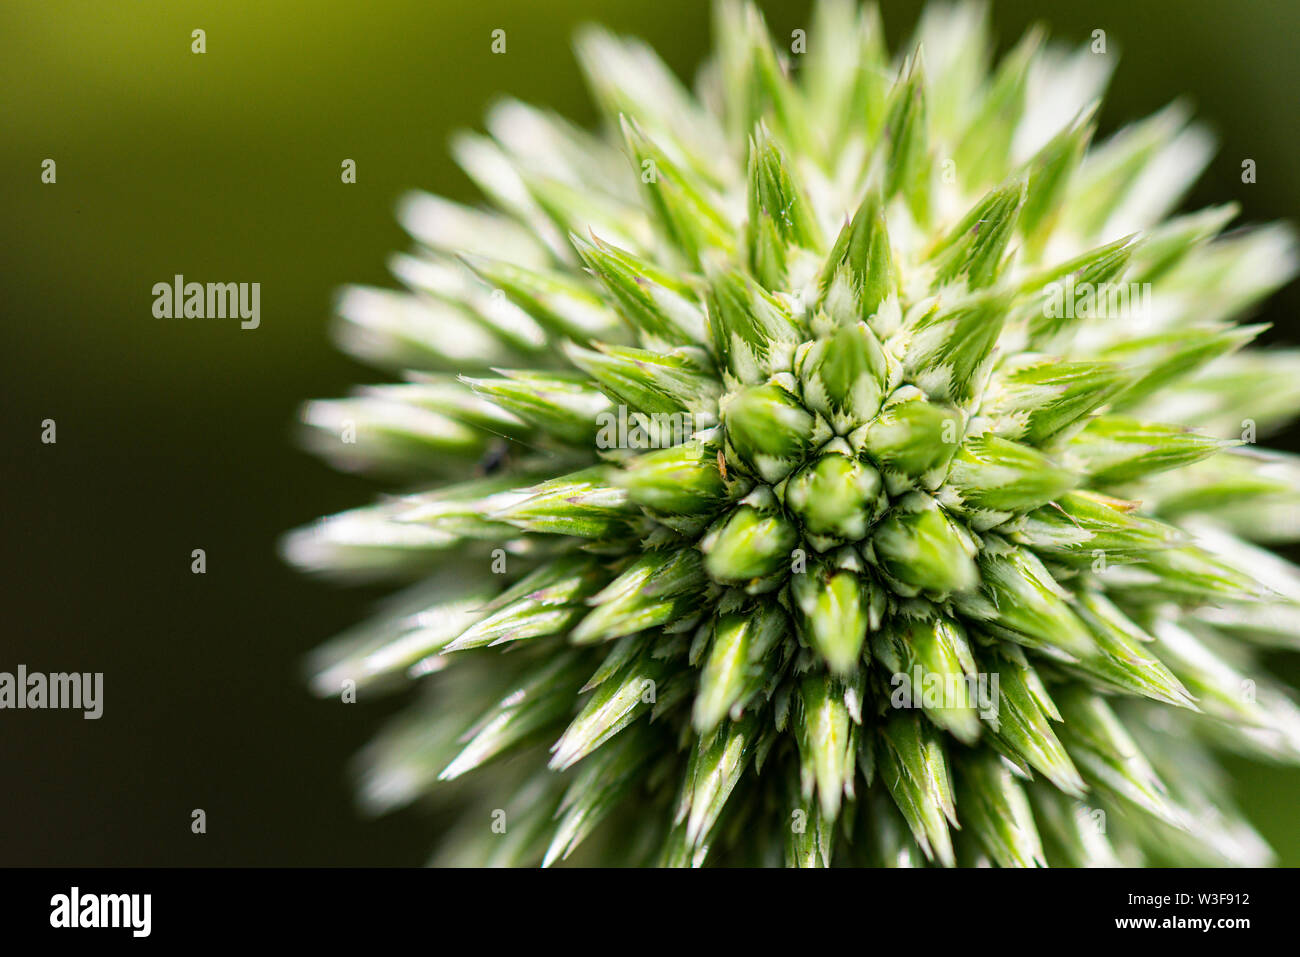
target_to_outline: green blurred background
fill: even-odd
[[[574,26],[590,18],[645,37],[687,76],[708,46],[708,6],[696,0],[342,3],[7,0],[0,7],[0,186],[3,329],[0,369],[6,499],[0,669],[105,671],[105,717],[93,722],[69,712],[7,712],[0,719],[0,864],[413,864],[423,861],[439,820],[417,809],[380,821],[363,821],[352,807],[346,761],[401,701],[315,702],[303,690],[299,668],[306,650],[361,616],[380,592],[336,589],[299,578],[278,562],[274,541],[284,529],[367,500],[377,489],[365,481],[335,474],[292,447],[290,431],[298,402],[378,377],[335,352],[324,331],[333,289],[342,282],[386,283],[385,254],[406,244],[390,213],[400,191],[418,185],[472,202],[472,189],[444,151],[449,132],[475,123],[494,93],[511,92],[590,122],[595,119],[567,44]],[[1002,1],[993,10],[1003,50],[1035,19],[1048,21],[1056,37],[1082,43],[1098,27],[1123,54],[1102,119],[1104,132],[1186,93],[1221,137],[1221,151],[1192,196],[1193,205],[1237,199],[1247,220],[1300,217],[1296,108],[1300,85],[1300,5],[1291,0],[1226,5],[1218,0],[1104,0],[1074,4]],[[178,273],[197,280],[261,282],[262,328],[242,332],[236,323],[153,319],[151,286]],[[1240,797],[1287,864],[1300,864],[1300,773],[1233,763]],[[1300,342],[1295,284],[1265,307],[1273,341]],[[777,36],[808,25],[807,3],[763,3]],[[910,34],[920,3],[885,2],[883,19],[893,45]],[[191,548],[207,549],[208,574],[189,574]],[[37,440],[42,418],[57,419],[58,445]],[[191,809],[207,811],[208,834],[190,834]],[[1257,160],[1258,183],[1240,183],[1241,159]],[[490,32],[507,30],[508,53],[490,54]],[[57,185],[39,182],[43,159],[57,160]],[[357,184],[340,183],[342,159],[357,161]],[[189,52],[195,28],[206,30],[207,53]],[[1300,666],[1282,659],[1276,667],[1297,684]]]

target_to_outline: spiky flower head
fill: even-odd
[[[903,56],[889,57],[875,10],[822,0],[805,41],[778,48],[752,5],[717,5],[717,50],[690,94],[644,44],[587,28],[576,47],[605,123],[596,135],[512,99],[490,110],[487,133],[457,137],[454,154],[488,199],[483,209],[413,194],[400,212],[418,247],[392,264],[407,292],[349,288],[339,302],[341,344],[406,380],[305,408],[311,442],[342,466],[400,473],[414,489],[295,532],[286,551],[301,567],[356,578],[404,576],[418,581],[383,614],[321,652],[314,681],[323,696],[418,678],[424,697],[364,755],[363,796],[379,810],[431,794],[459,810],[436,861],[525,864],[574,859],[613,864],[967,864],[1260,863],[1269,851],[1231,805],[1215,750],[1285,761],[1300,759],[1300,712],[1254,663],[1259,648],[1300,644],[1300,573],[1257,543],[1297,538],[1297,460],[1252,446],[1300,405],[1300,356],[1248,347],[1260,329],[1235,320],[1294,273],[1293,240],[1280,226],[1221,233],[1236,212],[1227,206],[1166,219],[1210,155],[1211,141],[1178,104],[1092,144],[1109,57],[1048,46],[1034,29],[997,65],[979,6],[930,7]]]

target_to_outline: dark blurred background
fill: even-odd
[[[223,2],[6,0],[0,7],[0,287],[5,566],[0,576],[0,670],[105,672],[105,717],[88,722],[75,712],[5,712],[0,719],[0,864],[420,864],[439,822],[420,810],[369,822],[354,811],[345,764],[399,701],[317,702],[303,690],[299,663],[307,650],[363,615],[379,592],[336,589],[298,577],[279,562],[274,544],[281,531],[369,499],[375,486],[330,471],[291,445],[290,429],[298,402],[379,378],[335,352],[324,333],[332,292],[342,282],[388,283],[383,259],[406,242],[390,215],[396,196],[413,185],[472,201],[475,195],[444,149],[450,131],[475,124],[495,92],[512,92],[590,123],[595,119],[567,44],[574,26],[590,18],[645,37],[688,77],[709,43],[707,3],[679,0],[638,3],[587,0],[270,4],[257,0]],[[993,13],[1003,50],[1036,18],[1049,22],[1055,37],[1081,43],[1098,27],[1123,54],[1102,116],[1103,133],[1186,92],[1221,137],[1220,152],[1190,199],[1194,206],[1236,199],[1248,220],[1300,219],[1296,110],[1300,84],[1300,5],[1291,0],[1093,0],[1087,3],[998,2]],[[235,321],[160,321],[151,317],[152,285],[180,273],[199,281],[260,281],[262,328],[242,332]],[[1233,763],[1240,798],[1287,864],[1300,864],[1300,773]],[[1264,309],[1273,341],[1300,342],[1294,283]],[[892,46],[909,36],[921,4],[889,1],[882,11]],[[808,25],[808,3],[763,3],[777,36]],[[207,550],[207,575],[190,574],[191,549]],[[508,54],[490,54],[490,32],[507,30]],[[57,420],[57,445],[39,443],[40,422]],[[208,834],[190,833],[191,809],[207,811]],[[57,160],[57,185],[40,183],[43,159]],[[340,183],[342,159],[357,161],[357,184]],[[1257,161],[1258,183],[1241,184],[1242,159]],[[191,30],[206,30],[207,53],[191,54]],[[1276,664],[1296,684],[1295,660]]]

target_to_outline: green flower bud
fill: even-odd
[[[1072,187],[1062,220],[1064,228],[1091,234],[1104,230],[1107,222],[1132,192],[1139,171],[1154,165],[1162,149],[1171,148],[1186,162],[1204,163],[1194,155],[1201,149],[1178,135],[1187,124],[1189,110],[1185,102],[1175,101],[1158,112],[1130,125],[1091,153],[1079,172]]]
[[[611,339],[619,334],[618,318],[589,286],[576,277],[559,272],[536,270],[462,252],[458,258],[492,288],[501,290],[509,301],[521,309],[549,331],[584,344],[592,339]]]
[[[824,539],[829,544],[857,541],[865,536],[869,522],[873,519],[882,486],[881,474],[870,466],[843,454],[827,454],[806,465],[790,479],[785,491],[785,502],[811,537]]]
[[[541,637],[567,631],[587,613],[583,601],[606,585],[610,577],[594,556],[562,557],[546,564],[497,597],[488,607],[489,614],[462,632],[442,649],[443,653]]]
[[[974,183],[984,183],[997,180],[1009,165],[1016,128],[1023,117],[1029,80],[1029,65],[1042,43],[1044,32],[1041,27],[1031,27],[1014,49],[1005,57],[990,80],[988,93],[979,111],[968,119],[963,131],[961,144],[954,156],[955,164],[964,170],[968,180]]]
[[[874,315],[884,301],[897,292],[898,278],[892,256],[881,199],[876,191],[870,189],[852,219],[843,226],[827,259],[819,279],[821,301],[833,315],[845,315],[866,321]]]
[[[808,408],[821,414],[838,434],[845,434],[871,420],[880,410],[884,392],[890,382],[889,363],[877,338],[865,323],[857,323],[836,330],[830,337],[815,340],[796,355],[795,370],[800,379],[804,401]]]
[[[996,620],[999,634],[1032,648],[1053,651],[1069,660],[1095,656],[1097,647],[1086,626],[1070,606],[1068,593],[1059,585],[1035,555],[1028,550],[990,540],[980,555],[979,566],[982,594],[968,599],[964,597],[955,602],[963,612],[973,619]]]
[[[646,762],[654,757],[654,736],[630,731],[625,734],[619,734],[584,760],[575,771],[554,814],[559,817],[551,840],[542,859],[542,866],[547,867],[566,858],[583,840],[626,796],[634,791]],[[548,819],[551,813],[548,805],[543,804]]]
[[[790,623],[778,604],[763,604],[755,613],[748,615],[733,614],[719,618],[715,623],[709,653],[702,669],[693,711],[693,725],[699,733],[711,732],[729,713],[735,720],[749,698],[761,690],[769,667],[769,657],[788,633]]]
[[[578,377],[568,374],[556,374],[503,370],[502,376],[493,378],[463,378],[463,382],[480,395],[512,413],[530,426],[564,443],[589,447],[596,434],[598,417],[612,408],[608,397]]]
[[[1164,548],[1150,553],[1134,566],[1138,574],[1131,580],[1125,581],[1122,574],[1124,569],[1116,569],[1117,587],[1129,589],[1145,598],[1158,595],[1189,603],[1239,602],[1256,603],[1269,595],[1268,587],[1247,572],[1196,546],[1184,546],[1177,548]]]
[[[736,270],[715,270],[709,269],[708,327],[715,354],[726,358],[726,369],[740,382],[751,386],[766,381],[772,373],[788,369],[796,344],[804,338],[806,331],[793,318],[788,309],[749,277]]]
[[[1185,541],[1183,533],[1175,527],[1134,514],[1137,503],[1083,491],[1074,491],[1061,496],[1051,505],[1037,509],[1028,515],[1016,537],[1053,560],[1072,565],[1093,565],[1102,556],[1107,563],[1131,562],[1147,558],[1154,553]]]
[[[709,364],[706,357],[702,359],[695,350],[679,349],[669,352],[596,344],[599,352],[570,344],[566,351],[573,363],[594,378],[604,392],[642,413],[670,415],[683,412],[694,413],[680,418],[685,427],[700,428],[716,424],[715,411],[720,390],[716,381],[706,370]]]
[[[1102,698],[1076,686],[1062,690],[1058,697],[1062,718],[1061,737],[1089,783],[1110,795],[1116,795],[1177,829],[1189,828],[1186,813],[1171,801],[1169,790],[1111,709]]]
[[[1004,374],[991,389],[986,403],[988,415],[1001,423],[996,430],[1005,436],[1037,446],[1045,444],[1119,393],[1131,376],[1114,363],[1087,361],[1069,362],[1052,359],[1030,361]]]
[[[1185,471],[1166,477],[1167,481],[1156,480],[1152,499],[1159,514],[1172,520],[1200,513],[1208,513],[1220,521],[1232,517],[1235,525],[1241,520],[1234,513],[1252,513],[1256,516],[1271,515],[1273,506],[1288,514],[1299,510],[1296,490],[1300,488],[1300,458],[1276,453],[1260,453],[1253,449],[1249,453],[1233,452],[1218,455]],[[1260,525],[1260,538],[1268,540],[1267,525]]]
[[[950,771],[940,731],[913,712],[898,713],[879,729],[877,750],[880,776],[906,820],[918,845],[927,858],[951,867],[955,862],[949,826],[957,824]]]
[[[905,682],[910,692],[910,707],[924,707],[924,714],[939,727],[949,731],[965,743],[972,744],[979,734],[981,720],[966,677],[976,675],[975,662],[964,631],[957,621],[944,615],[908,619],[897,616],[873,638],[872,653],[891,673],[891,688],[897,694],[900,680]],[[927,685],[937,685],[941,699],[932,706],[927,697]]]
[[[1038,306],[1029,316],[1029,341],[1034,348],[1048,349],[1063,342],[1079,323],[1087,319],[1092,309],[1086,306],[1064,307],[1062,283],[1068,276],[1075,289],[1100,290],[1105,295],[1106,284],[1116,281],[1125,271],[1139,242],[1135,242],[1135,235],[1129,235],[1031,276],[1021,286],[1022,291],[1038,290],[1042,297]]]
[[[809,125],[809,118],[802,105],[803,99],[792,86],[761,12],[754,5],[728,2],[717,4],[715,27],[722,38],[718,67],[724,80],[727,114],[733,133],[742,137],[750,133],[761,118],[767,118],[776,134],[784,141],[805,151],[815,139]]]
[[[962,445],[950,467],[946,482],[960,493],[963,504],[969,508],[1006,513],[1017,513],[1049,502],[1076,486],[1077,476],[1034,448],[987,434],[969,439]]]
[[[643,654],[623,668],[619,673],[598,687],[552,748],[553,755],[549,763],[551,770],[563,770],[569,768],[619,733],[650,707],[655,698],[647,692],[663,682],[666,672],[664,664],[647,654]]]
[[[791,587],[793,600],[800,613],[801,629],[806,640],[834,671],[843,674],[851,673],[856,667],[870,625],[872,600],[866,584],[858,574],[849,570],[832,571],[828,568],[821,567],[793,577]]]
[[[999,292],[982,294],[960,302],[952,308],[935,308],[921,316],[911,324],[909,341],[903,367],[913,381],[930,396],[962,404],[977,396],[983,388],[993,350],[1006,320],[1010,303],[1005,294]]]
[[[507,696],[494,705],[473,724],[474,731],[457,755],[439,774],[439,780],[452,780],[477,767],[542,731],[551,729],[572,714],[572,700],[582,679],[581,663],[577,656],[563,655],[536,672],[526,684],[511,689]]]
[[[726,498],[727,488],[718,468],[716,452],[695,441],[678,446],[648,452],[626,462],[624,467],[611,475],[615,484],[626,491],[630,500],[640,505],[671,514],[688,515],[708,513]]]
[[[637,512],[624,490],[612,487],[607,481],[608,476],[604,469],[592,468],[550,480],[520,491],[506,501],[504,506],[491,512],[490,517],[530,532],[555,533],[597,539],[626,533]]]
[[[741,505],[733,510],[707,533],[699,545],[705,556],[704,565],[710,577],[719,583],[742,584],[771,575],[789,564],[791,552],[798,542],[798,531],[790,521],[778,512],[765,510],[749,505]]]
[[[688,549],[649,551],[637,558],[623,573],[587,602],[595,607],[572,632],[572,640],[580,644],[606,641],[674,622],[689,615],[707,584],[697,552]]]
[[[955,409],[927,401],[919,389],[908,386],[895,391],[878,417],[865,427],[860,438],[862,448],[885,470],[895,472],[904,477],[918,479],[927,487],[936,487],[946,473],[949,461],[955,453],[962,438],[963,426],[962,417]]]
[[[594,243],[577,236],[571,236],[570,241],[588,268],[604,285],[616,302],[622,315],[636,328],[658,341],[675,344],[699,343],[703,341],[704,325],[703,315],[690,294],[690,289],[679,280],[614,245],[593,237]]]
[[[1023,651],[1014,645],[1003,645],[1000,651],[981,658],[983,670],[999,675],[999,698],[996,721],[989,723],[992,739],[999,751],[1027,774],[1032,768],[1065,793],[1078,797],[1085,791],[1084,782],[1052,727],[1052,722],[1062,718],[1037,671],[1029,664]]]
[[[768,287],[774,287],[784,280],[787,269],[787,254],[791,247],[815,249],[820,246],[820,233],[807,200],[793,178],[788,161],[764,124],[760,121],[749,144],[748,178],[748,218],[746,238],[750,266],[755,276]]]
[[[810,447],[814,436],[814,419],[793,394],[774,382],[743,390],[722,401],[722,414],[729,448],[743,463],[768,482],[775,483],[789,475],[802,461]]]
[[[729,797],[755,753],[754,745],[759,733],[759,723],[752,715],[737,722],[728,722],[714,734],[699,737],[687,770],[687,781],[678,810],[676,824],[685,824],[685,842],[694,852],[707,851],[708,838]]]
[[[828,820],[834,820],[838,815],[844,795],[853,796],[854,753],[856,749],[856,730],[842,693],[837,693],[839,682],[823,676],[807,676],[800,684],[796,732],[803,772],[804,790],[811,797],[811,784],[815,782],[821,814]]]
[[[1155,700],[1181,707],[1194,708],[1193,699],[1188,691],[1161,661],[1147,649],[1153,638],[1127,617],[1099,591],[1084,591],[1078,597],[1080,615],[1089,626],[1101,652],[1099,657],[1082,660],[1077,667],[1095,679],[1098,683],[1118,690],[1123,693],[1136,693]]]
[[[972,290],[992,286],[1004,265],[1004,253],[1014,233],[1020,210],[1026,198],[1027,188],[1025,180],[1017,180],[991,191],[974,207],[939,246],[938,257],[939,280],[950,283],[964,277]]]
[[[883,519],[872,535],[871,544],[881,568],[900,585],[904,594],[925,593],[937,599],[973,589],[980,579],[974,561],[975,547],[969,536],[960,529],[934,500],[922,493],[912,493],[903,499],[897,508]]]

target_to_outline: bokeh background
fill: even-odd
[[[93,722],[69,711],[0,713],[0,864],[420,864],[440,822],[419,809],[368,822],[354,810],[345,764],[400,701],[317,702],[304,691],[299,667],[307,650],[363,615],[378,592],[336,589],[298,577],[279,562],[274,544],[281,531],[367,500],[377,489],[366,481],[334,474],[291,444],[297,404],[377,377],[334,351],[324,332],[333,289],[342,282],[386,283],[385,254],[406,244],[390,213],[397,195],[416,185],[472,202],[475,195],[444,149],[450,131],[475,124],[494,94],[509,91],[591,123],[595,118],[567,44],[574,26],[590,18],[645,37],[687,77],[708,45],[708,5],[698,0],[533,0],[314,2],[143,0],[6,0],[0,7],[0,414],[4,542],[0,587],[0,669],[104,671],[105,717]],[[1248,220],[1299,219],[1300,5],[1291,0],[1092,0],[1072,3],[999,1],[993,12],[1003,50],[1035,19],[1048,21],[1056,37],[1082,42],[1098,27],[1123,54],[1102,117],[1103,133],[1186,92],[1221,137],[1221,150],[1189,201],[1197,206],[1235,198]],[[179,273],[201,281],[260,281],[262,328],[241,332],[236,322],[154,320],[150,287]],[[1239,797],[1288,865],[1300,864],[1300,772],[1233,763]],[[1300,342],[1295,283],[1264,308],[1273,341]],[[882,14],[892,45],[910,35],[920,3],[885,1]],[[762,3],[778,37],[808,24],[808,3]],[[58,445],[39,444],[40,421],[57,420]],[[190,574],[191,549],[207,549],[207,575]],[[191,809],[207,811],[208,834],[190,833]],[[490,32],[507,30],[508,53],[490,54]],[[1258,183],[1241,183],[1241,159],[1257,160]],[[57,160],[57,185],[39,182],[44,158]],[[357,184],[340,183],[342,159],[357,161]],[[189,52],[194,28],[207,31],[207,53]],[[1298,663],[1279,658],[1276,668],[1300,683]]]

